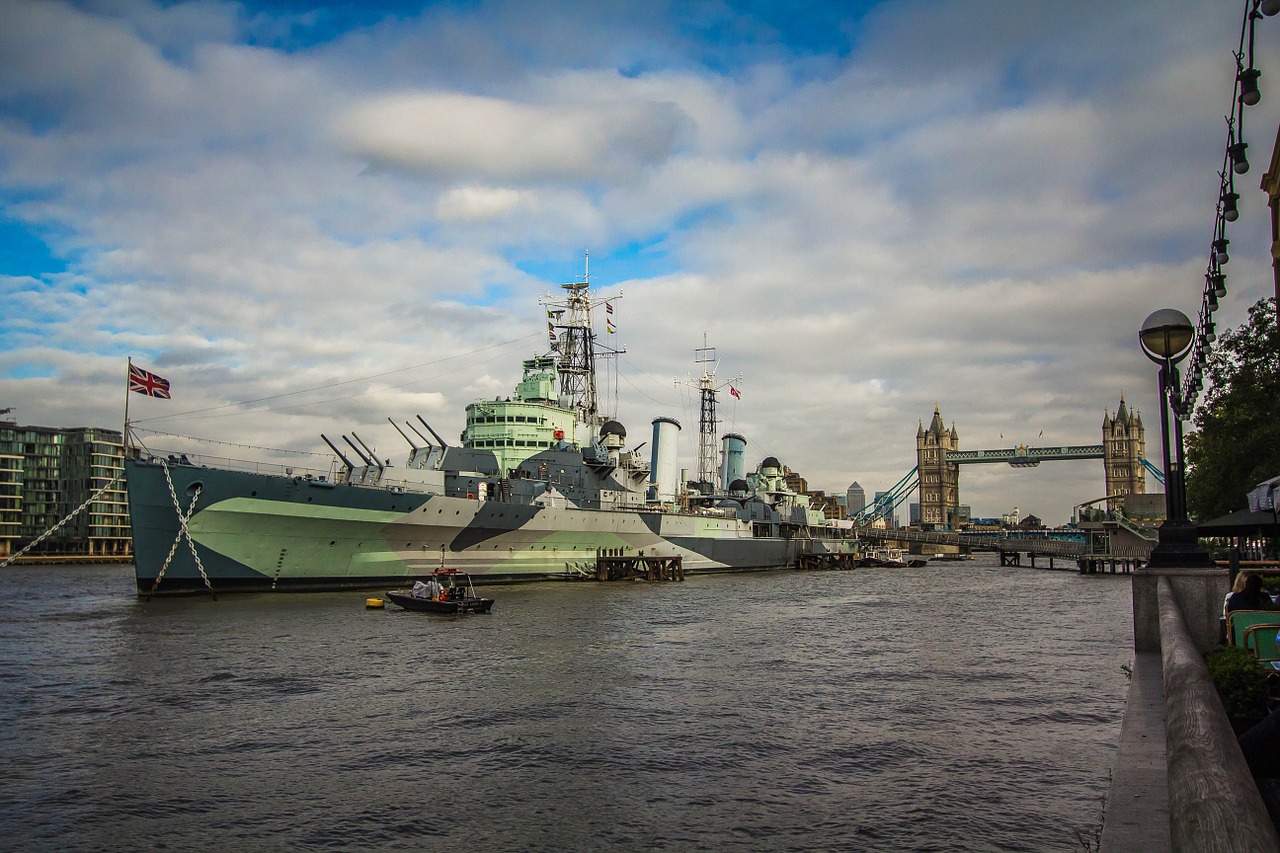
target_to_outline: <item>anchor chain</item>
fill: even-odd
[[[12,555],[2,563],[0,563],[0,569],[5,568],[50,536],[74,518],[93,502],[119,481],[121,475],[117,474],[113,479],[83,502],[80,506],[48,530],[42,534],[17,553]]]
[[[192,500],[184,514],[175,491],[167,461],[159,460],[165,474],[169,492],[179,523],[179,531],[162,566],[155,579],[147,598],[148,602],[155,593],[176,552],[178,546],[184,537],[188,543],[194,562],[203,581],[213,599],[217,600],[209,579],[200,559],[188,528],[188,522],[194,511],[203,487],[197,486],[192,496]]]

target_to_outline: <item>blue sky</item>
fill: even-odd
[[[544,346],[539,297],[579,275],[588,250],[593,284],[617,300],[618,414],[637,443],[656,415],[681,419],[692,468],[697,409],[685,385],[705,335],[743,394],[723,406],[724,427],[748,436],[748,463],[773,454],[824,490],[889,488],[914,464],[914,430],[938,407],[967,450],[1027,443],[1097,444],[1103,415],[1125,397],[1153,430],[1146,456],[1159,459],[1153,371],[1136,347],[1136,330],[1153,309],[1172,306],[1196,316],[1213,220],[1243,3],[1173,0],[1157,15],[1148,4],[998,0],[770,3],[507,2],[342,4],[21,0],[4,5],[0,55],[0,404],[31,425],[118,424],[127,356],[173,382],[173,401],[134,400],[129,415],[146,428],[258,447],[323,451],[319,435],[355,429],[394,459],[406,448],[385,419],[423,415],[445,435],[459,432],[466,402],[511,393],[521,362]],[[1263,99],[1247,116],[1252,171],[1236,182],[1242,196],[1219,327],[1239,325],[1253,301],[1270,294],[1268,222],[1259,182],[1280,123],[1280,20],[1259,23]],[[962,472],[961,499],[986,517],[1019,508],[1057,522],[1103,490],[1100,462]]]

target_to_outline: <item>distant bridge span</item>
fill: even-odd
[[[1146,474],[1151,473],[1163,484],[1160,469],[1145,459],[1145,431],[1139,414],[1128,410],[1122,397],[1115,413],[1106,412],[1103,419],[1101,444],[1035,447],[1019,444],[1013,447],[981,450],[960,450],[957,429],[945,427],[937,406],[928,429],[921,421],[917,434],[917,465],[894,486],[852,517],[856,523],[865,524],[886,517],[918,490],[920,507],[920,527],[922,531],[948,531],[954,529],[959,510],[959,469],[962,464],[1004,463],[1014,467],[1037,467],[1041,462],[1101,459],[1104,463],[1106,495],[1118,497],[1146,492]]]
[[[1052,447],[1028,447],[1022,444],[1012,448],[985,450],[953,450],[946,453],[947,461],[958,463],[992,463],[1003,462],[1015,467],[1033,467],[1044,461],[1054,461],[1084,459],[1105,459],[1105,449],[1103,444]]]

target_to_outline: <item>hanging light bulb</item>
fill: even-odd
[[[1226,264],[1229,260],[1229,256],[1227,252],[1227,246],[1230,241],[1225,238],[1219,238],[1212,242],[1213,257],[1216,264],[1221,265]]]
[[[1260,92],[1258,86],[1258,81],[1261,72],[1253,67],[1241,71],[1238,76],[1238,81],[1240,85],[1239,101],[1246,106],[1253,106],[1260,102]]]
[[[1215,291],[1211,289],[1206,291],[1205,298],[1205,306],[1209,314],[1211,314],[1218,309],[1218,302]]]
[[[1213,292],[1216,297],[1221,298],[1226,295],[1225,276],[1220,271],[1214,270],[1208,277],[1213,288]]]
[[[1243,142],[1233,143],[1228,149],[1228,153],[1232,164],[1233,171],[1237,174],[1243,174],[1248,172],[1249,168],[1249,164],[1246,155],[1247,143]]]
[[[1280,13],[1280,0],[1262,0],[1260,7],[1262,14],[1269,17]]]
[[[1224,219],[1229,222],[1233,222],[1237,220],[1239,215],[1238,204],[1239,194],[1234,192],[1226,192],[1221,195],[1222,214]]]
[[[1205,325],[1205,333],[1204,331],[1205,340],[1211,344],[1216,340],[1216,334],[1213,322],[1207,322]]]

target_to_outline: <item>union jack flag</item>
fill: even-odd
[[[157,398],[171,399],[169,381],[130,363],[129,368],[129,391],[138,393]]]

